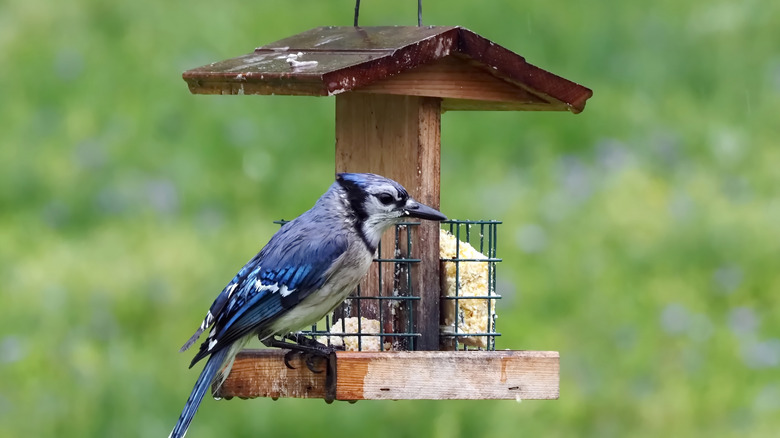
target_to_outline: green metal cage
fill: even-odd
[[[442,311],[440,332],[442,347],[446,350],[495,350],[495,338],[501,334],[496,331],[496,300],[501,298],[496,289],[496,264],[502,261],[497,255],[497,231],[500,221],[490,220],[451,220],[443,222],[443,227],[454,239],[454,248],[445,249],[446,236],[441,236]]]
[[[358,287],[332,314],[302,333],[323,343],[357,351],[416,350],[416,341],[421,335],[415,328],[415,316],[420,297],[412,280],[412,268],[421,261],[415,255],[412,243],[414,234],[420,223],[405,222],[396,225],[391,242],[394,246],[393,257],[375,258],[374,263],[378,265],[374,275],[369,274],[368,290]],[[496,263],[503,261],[496,256],[497,228],[501,222],[493,220],[450,220],[442,222],[441,266],[442,288],[440,321],[440,350],[495,350],[495,338],[501,334],[496,331],[496,300],[501,298],[496,289]],[[381,244],[376,254],[383,254]],[[282,225],[286,221],[275,221]]]

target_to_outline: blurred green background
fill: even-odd
[[[780,2],[770,0],[618,2],[606,1],[523,1],[461,2],[426,0],[425,24],[462,25],[525,56],[529,62],[595,90],[584,113],[445,113],[443,120],[442,210],[452,218],[499,219],[500,291],[499,348],[561,351],[561,397],[559,401],[395,402],[325,403],[319,400],[205,401],[188,436],[309,436],[313,433],[379,437],[620,436],[777,436],[780,422]],[[192,96],[180,76],[187,69],[250,52],[255,47],[321,25],[350,25],[353,1],[76,1],[5,0],[0,9],[0,437],[167,437],[201,368],[186,370],[192,355],[177,353],[219,290],[275,231],[274,219],[294,217],[312,204],[333,179],[333,98]],[[363,2],[362,25],[415,24],[415,2]]]

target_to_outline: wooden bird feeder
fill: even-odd
[[[440,122],[443,111],[468,110],[582,111],[593,91],[530,64],[523,57],[462,27],[427,26],[423,27],[324,27],[316,28],[255,49],[252,53],[186,71],[183,76],[193,94],[336,96],[336,128],[335,172],[372,172],[397,180],[419,201],[438,209],[440,201]],[[285,368],[280,350],[248,350],[239,354],[229,377],[215,395],[223,397],[311,397],[332,400],[388,399],[557,399],[559,394],[559,353],[554,351],[440,351],[441,294],[438,223],[424,222],[417,227],[411,242],[419,261],[409,272],[419,296],[414,312],[414,328],[418,334],[413,351],[371,352],[337,351],[317,374],[301,363],[292,362],[296,369]],[[372,279],[383,273],[376,267],[362,283],[362,291],[371,295]]]

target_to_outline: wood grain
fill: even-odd
[[[464,399],[557,399],[559,395],[559,353],[554,351],[437,351],[411,352],[337,352],[333,356],[335,375],[331,376],[333,388],[328,388],[326,367],[323,360],[320,373],[313,373],[299,360],[294,360],[295,371],[287,369],[283,362],[284,350],[245,350],[237,356],[232,372],[216,395],[223,397],[278,397],[325,398],[329,389],[337,400]]]
[[[342,400],[399,399],[557,399],[559,395],[559,356],[557,352],[535,351],[439,351],[435,352],[350,352],[338,353],[336,380],[336,398]]]
[[[336,96],[336,172],[372,172],[391,178],[402,184],[416,200],[435,208],[439,208],[440,184],[440,98],[378,94],[362,94],[349,92]],[[412,267],[412,283],[416,289],[413,294],[421,297],[415,313],[416,331],[423,335],[416,342],[416,349],[431,350],[438,349],[439,295],[440,297],[438,224],[424,220],[416,231],[413,241],[413,256],[423,259]],[[362,296],[375,296],[379,294],[378,281],[378,268],[374,265],[361,283]],[[380,257],[390,259],[393,255],[393,236],[390,230],[382,239],[383,252]],[[362,316],[377,315],[376,303],[367,303],[361,307]],[[393,279],[393,266],[387,263],[382,273],[383,279]],[[387,281],[380,290],[385,297],[393,292],[392,281]],[[403,328],[402,321],[395,325]]]
[[[492,74],[487,70],[474,65],[461,57],[451,55],[385,79],[380,80],[355,90],[361,92],[424,96],[458,99],[503,102],[509,102],[551,105],[548,101],[539,97],[520,86],[511,83]]]
[[[246,398],[266,397],[275,398],[283,397],[304,398],[325,398],[326,390],[326,364],[324,360],[319,362],[316,369],[322,372],[316,373],[310,371],[300,357],[296,356],[290,363],[296,369],[290,369],[285,366],[284,359],[285,350],[269,349],[261,350],[244,350],[237,355],[230,374],[221,387],[216,391],[215,396],[227,398],[235,397]]]
[[[272,94],[325,96],[361,90],[377,93],[443,97],[445,109],[498,110],[568,110],[575,113],[581,112],[592,94],[591,90],[528,63],[522,56],[464,28],[447,26],[401,27],[338,27],[328,26],[309,30],[257,48],[251,53],[185,71],[183,77],[193,94]],[[312,65],[300,69],[285,60],[290,56]]]

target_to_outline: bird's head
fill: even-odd
[[[446,220],[446,216],[437,210],[414,200],[400,184],[395,181],[378,175],[366,173],[339,173],[336,182],[343,188],[350,206],[357,220],[356,224],[370,242],[377,243],[386,229],[395,224],[411,218],[439,221]]]

